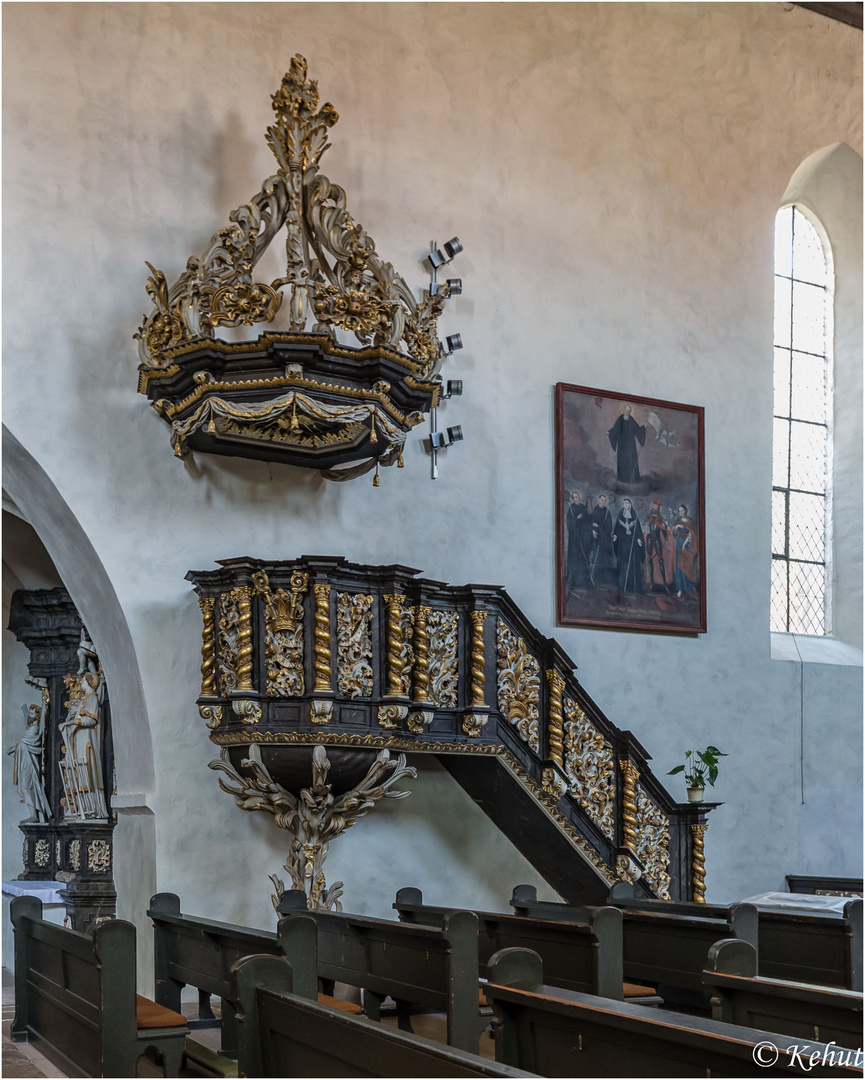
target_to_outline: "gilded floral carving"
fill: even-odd
[[[427,621],[430,654],[429,663],[429,673],[433,700],[437,706],[448,708],[457,708],[458,664],[457,654],[459,613],[455,611],[432,610]]]
[[[354,698],[371,696],[373,677],[371,664],[372,654],[372,595],[362,594],[337,593],[337,668],[339,693]]]
[[[237,687],[237,664],[238,636],[240,629],[240,608],[235,589],[220,595],[218,608],[219,608],[218,630],[219,652],[218,666],[221,691],[224,697]]]
[[[637,845],[636,854],[644,868],[643,875],[651,884],[658,897],[670,900],[669,888],[671,880],[668,870],[669,862],[670,824],[669,820],[638,782],[636,790],[637,823]]]
[[[539,749],[539,730],[540,664],[528,651],[525,641],[517,636],[502,619],[497,619],[498,706],[508,722],[516,728],[521,738],[536,753]]]
[[[615,842],[615,755],[598,730],[592,725],[579,705],[570,698],[565,698],[564,748],[564,765],[569,778],[569,787],[574,797],[611,842]]]

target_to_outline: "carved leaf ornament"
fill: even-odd
[[[503,620],[498,619],[497,628],[498,706],[510,724],[514,725],[521,739],[537,752],[539,747],[540,664],[528,651],[525,641],[517,636]]]

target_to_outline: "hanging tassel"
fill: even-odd
[[[293,434],[300,430],[300,426],[296,414],[296,397],[292,406],[292,417],[290,430]]]
[[[216,433],[216,428],[214,419],[212,413],[209,422],[207,426],[207,432],[212,435]]]
[[[379,464],[377,460],[373,482],[373,487],[380,487]]]
[[[397,464],[397,468],[403,468],[404,466],[403,454],[401,449],[398,459]]]
[[[370,442],[374,444],[378,441],[375,429],[375,417],[373,416],[371,423],[371,433]]]

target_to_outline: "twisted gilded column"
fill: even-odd
[[[628,759],[623,759],[619,762],[624,778],[622,805],[623,831],[623,844],[636,854],[637,850],[637,823],[636,784],[639,778],[639,771],[633,762]]]
[[[385,594],[384,599],[387,606],[387,670],[388,692],[387,697],[404,697],[402,677],[403,673],[401,620],[404,598],[403,594]]]
[[[423,605],[418,605],[415,619],[413,685],[413,702],[422,705],[433,704],[429,695],[429,640],[427,630],[427,622],[431,612],[431,607]]]
[[[693,895],[693,901],[697,903],[705,903],[705,871],[704,838],[707,827],[706,823],[700,824],[690,824],[693,836],[692,867]]]
[[[234,590],[238,603],[238,622],[236,668],[237,683],[234,690],[239,693],[253,691],[252,675],[253,667],[252,597],[253,593],[252,586],[239,586]]]
[[[215,649],[216,645],[214,631],[214,611],[215,599],[211,597],[199,597],[199,604],[202,612],[203,622],[201,652],[202,659],[201,668],[201,696],[215,696],[216,692],[215,677]]]
[[[469,614],[472,626],[470,657],[470,708],[486,708],[485,697],[485,660],[484,637],[484,624],[489,612],[481,610],[472,610]]]
[[[549,757],[559,765],[563,766],[563,723],[562,696],[565,684],[563,677],[554,669],[548,669],[546,675],[550,689],[548,708],[547,733],[548,737]]]
[[[325,583],[318,583],[313,586],[315,598],[314,637],[314,648],[315,692],[331,692],[332,668],[332,658],[330,626],[330,612],[329,597],[332,585]]]

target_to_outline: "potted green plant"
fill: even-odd
[[[706,783],[713,787],[718,775],[719,769],[718,759],[723,756],[729,756],[710,744],[704,751],[687,750],[685,756],[685,763],[677,766],[669,771],[667,775],[672,775],[684,772],[687,785],[688,796],[689,802],[702,802]]]

